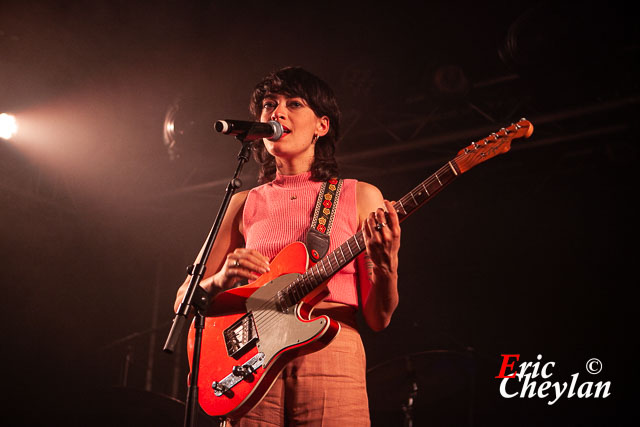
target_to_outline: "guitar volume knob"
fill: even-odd
[[[245,377],[253,372],[253,369],[249,366],[244,365],[242,366],[234,366],[232,370],[233,374],[239,377]]]
[[[223,385],[216,381],[213,381],[211,386],[214,391],[214,393],[217,397],[221,396],[229,391],[229,388]]]

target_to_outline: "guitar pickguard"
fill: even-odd
[[[297,305],[295,310],[287,309],[282,305],[280,300],[277,296],[279,291],[290,285],[300,274],[294,273],[281,276],[267,283],[252,294],[246,301],[247,312],[252,314],[258,335],[257,346],[259,352],[264,354],[263,366],[266,368],[276,355],[289,348],[306,343],[324,332],[328,326],[328,322],[323,318],[306,321],[300,319]]]

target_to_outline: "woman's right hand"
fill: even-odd
[[[210,278],[213,280],[206,280],[202,281],[201,285],[209,294],[214,288],[218,288],[218,291],[230,289],[238,282],[246,279],[252,282],[269,270],[269,259],[256,250],[243,248],[238,248],[227,255],[221,269]]]

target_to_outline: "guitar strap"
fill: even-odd
[[[343,182],[341,179],[332,178],[323,183],[319,191],[312,221],[306,239],[307,249],[312,262],[316,263],[325,256],[328,251],[330,242],[330,233]]]

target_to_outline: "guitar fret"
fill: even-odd
[[[326,256],[321,262],[323,269],[325,273],[324,280],[328,280],[327,279],[331,274],[332,270],[331,261]],[[327,268],[328,266],[328,270]]]
[[[406,209],[405,209],[401,199],[398,201],[400,204],[400,208],[401,206],[402,212],[400,212],[404,215],[407,215]],[[396,210],[398,210],[397,208]]]
[[[343,262],[347,263],[346,262],[346,256],[344,254],[342,247],[344,245],[340,245],[339,248],[341,253],[343,257]]]
[[[302,299],[304,295],[301,291],[298,286],[293,286],[294,294],[296,297],[297,301],[301,300]]]
[[[288,289],[287,287],[287,291],[286,293],[289,298],[290,302],[290,305],[293,306],[297,304],[299,300],[295,293],[292,289]]]
[[[321,265],[325,273],[325,275],[323,279],[323,281],[329,276],[326,270],[326,268],[324,264],[324,258],[319,264]]]
[[[307,275],[308,277],[308,279],[312,289],[316,287],[318,284],[319,283],[315,273],[313,271],[313,267],[312,267],[307,271],[312,274],[311,275]]]
[[[295,298],[292,294],[292,292],[289,285],[287,287],[283,289],[285,295],[287,296],[291,303],[291,305],[295,305],[296,301],[295,302]]]
[[[426,186],[425,187],[425,182],[424,180],[421,184],[423,188],[427,195],[427,197],[430,197],[430,194]]]
[[[293,285],[294,284],[290,284],[287,288],[287,292],[293,297],[292,300],[293,301],[297,303],[300,299],[297,294],[296,289]]]
[[[364,237],[362,231],[361,231],[356,234],[356,242],[360,251],[361,252],[367,249],[364,241]]]
[[[362,249],[359,244],[358,241],[357,236],[355,240],[355,241],[359,251],[362,251]]]
[[[289,307],[293,306],[291,299],[289,295],[286,291],[282,290],[283,291],[278,292],[279,299],[282,305],[283,302],[284,304],[284,306]]]
[[[415,206],[418,206],[419,204],[416,200],[414,196],[413,191],[412,191],[408,194],[410,194],[412,198],[414,203],[415,203]]]
[[[337,269],[338,266],[334,266],[331,259],[329,255],[327,255],[326,260],[327,258],[327,263],[329,268],[328,275],[332,275]]]
[[[317,282],[317,278],[316,280],[315,275],[313,271],[313,268],[310,268],[309,271],[311,274],[312,281],[313,280]]]
[[[297,303],[298,300],[299,302],[299,290],[297,284],[296,286],[296,282],[294,282],[290,284],[288,288],[289,290],[289,292],[292,296],[294,301]]]
[[[441,187],[432,188],[430,194],[434,194],[437,193],[440,188],[443,188]],[[428,185],[432,185],[436,186],[437,184],[437,183],[433,181],[428,184]]]
[[[316,271],[318,279],[318,284],[322,283],[324,280],[324,278],[320,270],[320,264],[316,264],[314,267]]]
[[[435,177],[441,186],[443,185],[439,178],[437,173],[433,174],[435,175]]]
[[[312,291],[313,289],[313,287],[311,283],[306,278],[302,278],[300,282],[304,289],[304,293],[306,294]]]
[[[346,243],[350,253],[351,253],[351,257],[354,257],[353,251],[351,250],[351,246],[350,242],[352,239],[351,237]]]
[[[331,272],[335,271],[337,269],[333,267],[332,261],[330,255],[332,254],[328,254],[326,257],[326,259],[329,265],[330,271]]]
[[[295,286],[295,282],[293,282],[286,288],[287,290],[286,294],[290,295],[293,305],[298,302],[299,298],[298,300],[297,286]]]
[[[315,278],[309,277],[307,277],[306,282],[307,280],[309,291],[309,292],[313,291],[316,288],[317,284]]]
[[[334,258],[336,262],[336,269],[340,267],[340,263],[337,258],[335,250],[334,252],[332,252],[334,256]]]

